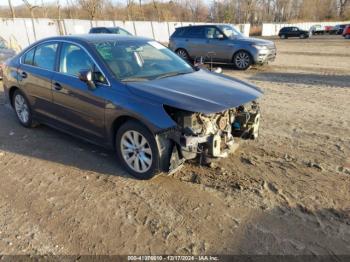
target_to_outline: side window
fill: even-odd
[[[101,72],[97,71],[93,62],[87,53],[83,49],[76,45],[67,43],[63,43],[61,48],[60,59],[59,72],[65,74],[74,76],[78,76],[80,71],[84,70],[88,70],[93,72],[94,77],[95,81],[104,84],[108,83],[105,78]]]
[[[48,44],[44,44],[37,47],[36,47],[33,61],[33,65],[44,69],[51,70],[53,71],[55,68],[55,63],[56,53],[58,45],[57,43],[52,43]]]
[[[192,27],[188,29],[186,33],[186,37],[191,38],[204,38],[204,28],[202,27]]]
[[[62,45],[60,56],[60,61],[59,72],[70,75],[74,76],[78,76],[79,72],[83,70],[89,70],[93,71],[94,65],[93,67],[93,63],[90,58],[87,54],[86,52],[76,45],[72,44],[64,43]]]
[[[109,33],[111,32],[107,29],[105,28],[101,28],[99,29],[98,29],[97,33],[103,33],[101,34]]]
[[[29,65],[33,65],[34,54],[35,52],[35,48],[32,48],[31,50],[27,52],[23,58],[23,63]]]
[[[183,37],[186,32],[186,29],[184,28],[177,28],[175,32],[174,32],[172,36],[175,37]]]
[[[222,35],[222,34],[217,28],[213,27],[206,27],[205,30],[205,34],[206,38],[211,39],[217,39],[218,37],[218,35]]]

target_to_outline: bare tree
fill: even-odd
[[[56,0],[57,15],[57,19],[60,20],[61,20],[61,7],[60,0]]]
[[[36,34],[36,32],[34,22],[35,17],[34,14],[34,10],[39,7],[37,5],[33,5],[28,2],[28,0],[22,0],[30,12],[31,19],[32,23],[32,27],[34,35],[35,40],[37,39]]]
[[[139,0],[139,5],[140,13],[143,21],[144,19],[145,21],[145,17],[142,4],[142,0]]]
[[[345,8],[347,4],[349,1],[347,0],[339,0],[339,17],[344,18],[344,14]]]
[[[87,12],[90,19],[91,20],[95,20],[96,16],[97,16],[98,12],[102,10],[104,2],[104,0],[78,0],[78,3],[82,9],[83,9]]]
[[[127,12],[127,16],[129,21],[133,19],[133,12],[132,7],[133,9],[134,1],[132,0],[127,0],[127,7],[126,5]]]
[[[11,0],[8,0],[8,4],[11,12],[11,16],[13,19],[16,18],[14,8],[13,8]]]
[[[48,9],[44,2],[44,0],[41,0],[41,7],[40,7],[42,10],[42,14],[44,17],[45,18],[49,17],[48,16]]]
[[[28,1],[29,0],[22,0],[30,12],[30,15],[33,20],[34,20],[35,16],[34,15],[34,10],[40,6],[30,4]]]
[[[154,0],[152,0],[153,5],[157,15],[158,21],[162,20],[161,19],[160,15],[160,11],[158,7],[157,2]]]

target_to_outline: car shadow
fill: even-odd
[[[2,151],[57,163],[67,166],[75,167],[80,170],[88,171],[106,175],[121,176],[127,178],[132,178],[119,164],[115,153],[114,152],[92,144],[42,125],[35,128],[28,129],[21,126],[18,121],[14,112],[9,104],[0,103],[0,117],[1,121],[0,128],[0,150]],[[4,94],[0,90],[0,97]]]
[[[270,72],[258,72],[248,78],[250,80],[268,82],[280,83],[301,84],[322,86],[346,88],[350,88],[350,75],[328,75],[314,74],[292,73]]]

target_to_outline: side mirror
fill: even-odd
[[[216,38],[220,40],[223,40],[225,38],[223,34],[218,34]]]
[[[95,83],[94,82],[93,75],[92,71],[88,70],[83,70],[81,71],[80,71],[78,76],[81,81],[86,83],[90,89],[95,89],[96,87]]]

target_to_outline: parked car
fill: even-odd
[[[120,27],[94,27],[90,29],[89,33],[92,34],[101,33],[110,34],[114,34],[123,35],[132,36],[132,34],[126,30]]]
[[[350,38],[350,25],[347,25],[344,29],[342,34],[343,36],[344,37],[348,39]]]
[[[205,162],[212,159],[226,157],[237,145],[234,136],[246,138],[256,138],[258,134],[260,112],[257,100],[263,93],[253,85],[234,78],[193,67],[163,45],[150,39],[115,35],[89,35],[64,36],[45,39],[34,43],[5,64],[4,77],[4,86],[5,94],[15,111],[20,124],[26,127],[32,127],[40,123],[48,125],[73,135],[106,147],[116,150],[119,161],[131,175],[141,179],[148,179],[160,171],[175,171],[185,160],[198,158]]]
[[[9,48],[4,39],[0,37],[0,79],[4,78],[3,77],[3,63],[8,59],[14,56],[15,56],[16,52],[13,49]]]
[[[308,38],[309,36],[309,32],[301,29],[297,27],[284,27],[280,29],[278,36],[282,39],[286,39],[290,37],[298,37],[302,39]]]
[[[337,30],[335,26],[326,26],[324,27],[325,33],[330,34],[336,34]]]
[[[317,24],[319,25],[315,25],[311,26],[311,28],[309,30],[311,34],[311,35],[324,34],[325,32],[325,27],[321,25]]]
[[[232,63],[238,70],[245,70],[254,64],[263,64],[274,60],[276,56],[276,49],[275,44],[271,41],[245,37],[233,27],[229,25],[200,25],[196,26],[177,27],[175,32],[171,36],[169,42],[170,49],[176,52],[179,56],[188,61],[193,60],[199,57],[208,57],[207,61],[218,63]]]
[[[344,30],[347,25],[345,24],[339,24],[341,25],[336,25],[335,28],[337,36],[338,35],[342,35],[342,34]]]

